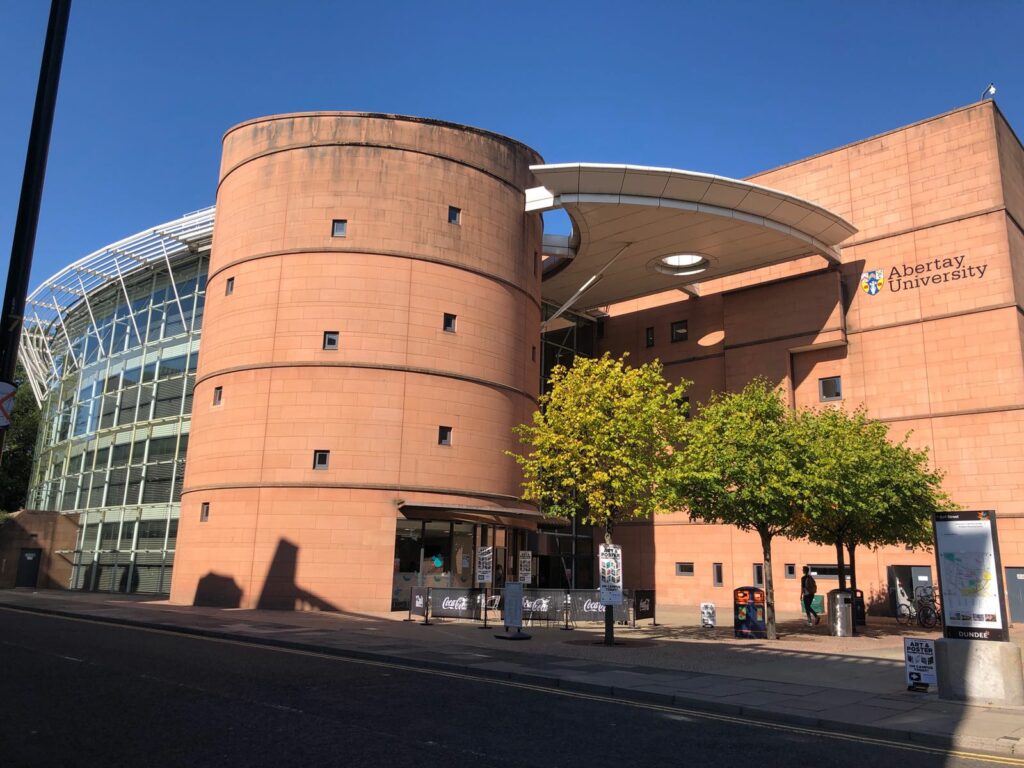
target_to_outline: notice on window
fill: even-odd
[[[936,551],[945,636],[954,639],[1008,640],[1003,604],[1001,575],[995,523],[995,513],[991,511],[936,513],[934,520]]]
[[[528,550],[523,550],[519,552],[518,565],[518,582],[525,584],[529,584],[532,580],[532,552]]]
[[[937,685],[935,649],[935,644],[933,640],[904,638],[904,652],[906,676],[906,681],[908,686],[924,684],[931,686]]]
[[[599,601],[601,605],[610,606],[618,606],[623,604],[623,579],[621,546],[615,545],[601,544],[599,548],[599,570],[600,578]]]
[[[478,547],[477,554],[476,564],[477,584],[491,584],[493,580],[493,547]]]

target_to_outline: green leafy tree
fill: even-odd
[[[884,545],[923,546],[931,541],[931,520],[934,512],[955,509],[954,505],[941,488],[942,474],[931,468],[927,450],[914,450],[905,439],[895,444],[888,439],[888,427],[883,423],[869,419],[863,409],[847,412],[841,409],[828,408],[800,412],[793,421],[793,428],[802,467],[801,488],[802,515],[794,533],[817,543],[835,547],[839,572],[839,588],[846,589],[844,549],[849,561],[852,587],[856,591],[856,548],[861,544],[872,548]]]
[[[512,454],[523,470],[523,498],[538,504],[546,516],[572,518],[604,528],[606,542],[610,544],[616,521],[645,518],[678,508],[670,479],[674,466],[673,455],[681,447],[686,430],[686,404],[681,399],[689,382],[672,385],[663,378],[661,364],[656,361],[634,368],[626,364],[626,356],[615,360],[607,354],[598,359],[576,358],[572,367],[556,366],[550,375],[550,392],[540,398],[541,409],[534,413],[532,423],[518,426],[515,433],[530,450],[522,455]],[[605,610],[606,642],[613,643],[613,611]]]
[[[762,548],[765,578],[767,632],[770,639],[777,638],[776,628],[771,545],[774,537],[791,533],[799,514],[800,472],[794,449],[790,411],[768,380],[758,378],[750,382],[741,392],[715,395],[701,410],[699,417],[691,422],[686,450],[677,453],[674,485],[679,501],[685,504],[692,518],[732,525],[758,534]]]
[[[20,386],[16,392],[10,426],[0,436],[3,448],[0,454],[0,509],[12,512],[22,508],[26,499],[35,449],[39,420],[39,409],[36,403],[24,369],[19,364],[16,370],[15,383]]]

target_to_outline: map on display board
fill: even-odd
[[[988,511],[966,512],[938,513],[934,518],[936,552],[945,634],[946,638],[965,639],[1007,640],[994,512]]]

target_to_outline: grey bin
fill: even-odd
[[[827,597],[827,606],[829,631],[832,636],[843,637],[853,636],[853,611],[852,596],[850,592],[835,589],[828,592]]]

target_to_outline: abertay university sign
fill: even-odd
[[[861,277],[860,286],[865,293],[874,296],[886,289],[891,292],[907,291],[963,281],[983,278],[988,268],[987,264],[978,265],[970,263],[965,254],[953,257],[937,258],[918,264],[902,264],[886,269],[875,269],[864,272]]]

